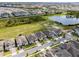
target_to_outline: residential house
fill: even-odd
[[[38,40],[43,40],[46,36],[43,32],[39,31],[41,32],[36,32],[35,35],[36,36]]]
[[[15,47],[15,43],[14,40],[8,39],[10,40],[5,40],[4,43],[4,51],[6,51],[10,50],[10,49]]]
[[[72,57],[72,56],[67,50],[59,48],[53,48],[51,52],[52,52],[55,57]]]
[[[28,12],[22,11],[18,11],[16,12],[12,12],[13,15],[17,17],[20,16],[28,16],[30,14]]]
[[[27,40],[25,35],[19,34],[16,38],[17,46],[19,47],[24,45],[28,45],[28,40]]]
[[[31,35],[26,36],[29,44],[36,43],[34,42],[38,39],[33,35],[35,34],[31,34]]]
[[[0,56],[1,58],[4,54],[3,43],[5,41],[0,40]]]
[[[79,36],[79,27],[78,27],[74,29],[75,33]]]

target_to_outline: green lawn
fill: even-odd
[[[23,46],[24,49],[27,50],[28,50],[35,47],[36,45],[37,44],[33,43],[30,45]]]
[[[33,23],[31,24],[26,24],[12,27],[8,27],[0,29],[0,39],[4,39],[13,38],[17,36],[19,34],[30,34],[36,31],[38,31],[42,29],[42,25],[41,25],[38,23]]]
[[[38,41],[42,44],[46,43],[47,42],[44,38],[43,40]]]

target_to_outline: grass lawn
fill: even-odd
[[[30,24],[27,24],[21,25],[10,27],[8,27],[0,29],[0,39],[3,39],[14,38],[19,34],[30,34],[36,31],[38,31],[42,29],[43,28],[42,25],[41,25],[38,23],[34,23]]]
[[[46,43],[47,42],[44,38],[43,40],[38,41],[42,44]]]
[[[37,44],[33,43],[30,45],[23,46],[24,49],[27,50],[28,50],[35,47],[36,45]]]
[[[4,51],[4,56],[11,56],[11,52],[10,51],[6,51],[5,53]]]

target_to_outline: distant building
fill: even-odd
[[[10,17],[10,14],[8,13],[1,13],[0,16],[2,18],[6,18]]]
[[[12,12],[13,16],[17,16],[15,17],[22,16],[28,16],[30,14],[27,12],[22,11],[18,11],[16,12]]]

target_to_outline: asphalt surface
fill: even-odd
[[[46,43],[41,46],[36,47],[31,49],[26,52],[26,53],[31,54],[42,49],[47,48],[47,47],[52,45],[54,43],[50,42],[48,43]]]
[[[38,46],[29,50],[25,51],[22,52],[16,55],[12,56],[13,57],[25,57],[25,56],[28,52],[28,55],[40,50],[48,47],[49,46],[50,46],[54,43],[51,42],[49,42],[42,45],[43,46]]]
[[[11,57],[25,57],[26,53],[27,52],[22,52],[18,54]]]

